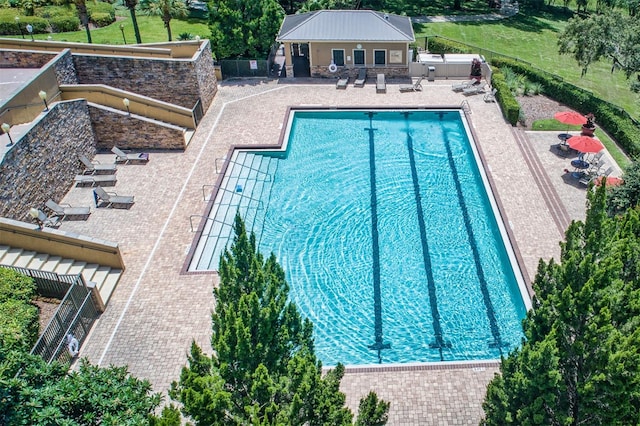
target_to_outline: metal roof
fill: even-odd
[[[301,42],[316,41],[368,41],[391,42],[415,42],[413,28],[409,17],[389,14],[367,10],[322,10],[301,14],[289,15],[284,18],[276,41],[297,41]]]

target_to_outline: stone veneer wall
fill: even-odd
[[[54,65],[54,69],[57,79],[59,85],[68,84],[78,84],[78,79],[76,75],[76,71],[74,66],[72,54],[70,49],[65,49],[60,55]]]
[[[211,49],[210,48],[210,42],[207,41],[204,46],[200,54],[196,59],[195,64],[195,70],[198,83],[203,112],[206,113],[206,112],[217,92],[217,83]]]
[[[213,98],[214,93],[204,93],[205,97],[202,97],[201,89],[203,93],[208,86],[200,87],[197,72],[206,72],[205,61],[197,67],[193,60],[160,59],[133,57],[116,57],[85,55],[73,55],[73,59],[79,84],[103,84],[107,85],[167,102],[191,109],[195,106],[198,99],[202,98],[203,108],[206,112],[205,98]],[[213,61],[211,61],[209,76],[215,83],[215,76],[213,68]],[[217,89],[217,84],[213,84],[213,89]]]
[[[135,116],[130,116],[124,112],[114,109],[90,104],[89,111],[97,140],[96,147],[98,151],[109,151],[115,145],[122,149],[135,149],[139,150],[160,149],[185,149],[185,141],[183,129],[179,127]]]
[[[41,68],[56,56],[56,53],[34,52],[29,52],[13,50],[2,50],[0,56],[0,68]]]
[[[74,176],[83,170],[77,156],[82,152],[91,159],[95,153],[95,136],[91,123],[87,104],[85,99],[56,103],[46,114],[41,115],[32,128],[18,140],[15,144],[5,155],[0,165],[0,217],[29,221],[28,210],[33,207],[42,209],[46,200],[50,198],[59,202],[72,186]]]
[[[336,78],[341,77],[347,73],[348,73],[351,78],[357,77],[360,68],[352,68],[338,67],[337,71],[333,73],[328,70],[328,66],[315,66],[311,68],[311,73],[312,77]],[[401,67],[397,66],[391,67],[379,67],[367,68],[367,79],[375,79],[377,74],[384,73],[386,78],[391,78],[406,77],[410,76],[408,67]],[[286,76],[289,76],[288,72]]]

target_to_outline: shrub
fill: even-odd
[[[493,69],[491,85],[497,90],[496,99],[500,105],[504,115],[508,122],[515,126],[518,122],[520,118],[520,107],[509,87],[503,74],[498,69]]]
[[[38,337],[39,327],[38,309],[30,303],[15,299],[13,300],[8,300],[0,304],[0,352],[4,352],[10,350],[22,350],[28,352],[35,343]]]
[[[29,34],[26,29],[27,24],[32,25],[34,34],[43,33],[48,32],[48,23],[45,19],[38,17],[17,15],[13,9],[9,9],[9,13],[6,12],[0,13],[0,34],[5,35],[21,35],[21,30],[25,37]],[[19,26],[16,22],[15,17],[19,16]]]
[[[36,294],[36,286],[33,279],[10,269],[0,268],[0,304],[9,300],[18,300],[27,303],[31,301]]]
[[[109,25],[114,22],[115,22],[115,18],[111,15],[107,13],[99,12],[94,12],[96,13],[91,13],[91,19],[90,17],[91,22],[95,24],[98,27],[103,27]]]
[[[540,84],[543,91],[551,98],[584,114],[591,113],[595,114],[598,125],[604,129],[619,145],[627,154],[633,157],[640,155],[640,125],[631,118],[623,109],[600,98],[588,91],[566,82],[554,75],[520,62],[502,58],[493,58],[491,62],[493,66],[501,67],[508,66],[518,73],[525,76],[530,80]]]
[[[35,9],[35,16],[43,18],[48,19],[65,16],[77,16],[76,8],[69,5],[66,6],[46,6]]]
[[[50,24],[52,32],[56,33],[60,33],[72,31],[77,31],[80,25],[80,21],[78,17],[74,16],[60,16],[48,19]]]
[[[469,47],[463,44],[457,43],[457,42],[444,39],[441,37],[432,37],[428,39],[428,48],[429,52],[442,54],[443,53],[469,53]]]
[[[97,2],[90,1],[92,2],[86,2],[86,5],[92,20],[95,20],[94,15],[101,13],[107,14],[111,16],[112,22],[115,21],[115,10],[112,4],[104,2],[96,1]]]

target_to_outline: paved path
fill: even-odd
[[[112,189],[121,195],[135,195],[136,203],[130,210],[95,209],[87,222],[65,222],[60,229],[118,242],[127,268],[108,305],[82,349],[81,355],[100,365],[127,365],[134,376],[149,379],[157,391],[166,391],[172,381],[178,378],[192,339],[210,352],[211,312],[214,306],[211,288],[219,282],[217,274],[184,274],[182,270],[195,235],[190,230],[190,216],[206,214],[202,186],[214,183],[216,178],[216,160],[224,157],[230,145],[275,143],[280,135],[287,107],[294,105],[361,106],[459,105],[464,100],[469,101],[471,123],[505,212],[505,219],[519,247],[526,273],[531,278],[539,259],[560,255],[558,243],[562,236],[527,164],[531,155],[548,155],[543,151],[524,155],[509,125],[505,121],[496,103],[484,103],[481,96],[466,97],[450,90],[451,79],[426,83],[422,92],[400,93],[397,84],[387,84],[387,94],[376,94],[374,83],[359,89],[336,90],[334,84],[280,84],[275,81],[243,80],[224,83],[185,152],[152,152],[149,164],[118,166],[118,185]],[[482,414],[481,405],[487,383],[497,370],[495,364],[468,366],[449,364],[363,370],[348,370],[342,383],[350,407],[356,411],[359,399],[373,389],[384,399],[391,401],[390,425],[456,425],[477,424]],[[74,205],[91,205],[91,189],[74,187],[63,200]],[[113,155],[101,154],[97,158],[104,162],[113,161]],[[579,189],[566,185],[557,192]],[[546,139],[553,140],[556,135],[547,135]],[[564,206],[570,213],[574,206]],[[569,199],[560,197],[563,204]]]

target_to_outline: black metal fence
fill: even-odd
[[[38,294],[44,297],[62,299],[55,313],[31,351],[31,354],[39,355],[48,363],[57,360],[61,362],[67,362],[71,360],[86,338],[93,324],[101,312],[101,308],[94,299],[92,293],[93,289],[86,284],[81,274],[75,275],[59,275],[55,273],[10,266],[1,266],[16,271],[32,278],[36,284]]]
[[[258,60],[236,59],[237,60],[230,59],[220,61],[221,71],[223,79],[238,77],[268,77],[270,70],[270,64],[268,60],[264,60],[256,59]]]

